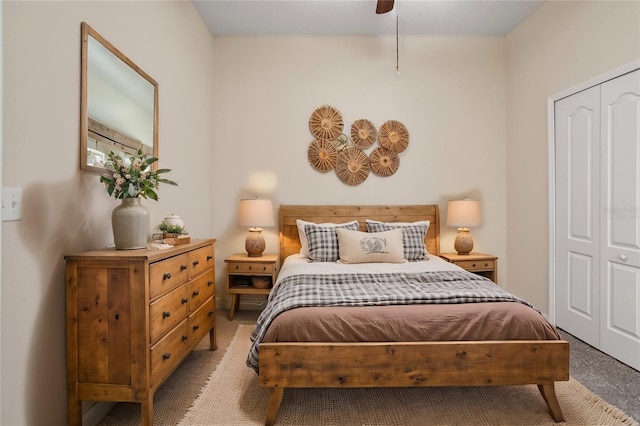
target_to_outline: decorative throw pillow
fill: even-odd
[[[299,238],[301,245],[300,255],[305,257],[309,257],[309,249],[308,240],[305,231],[305,225],[312,225],[325,227],[346,226],[352,227],[355,223],[355,229],[357,230],[359,226],[358,221],[356,220],[349,222],[339,224],[333,223],[323,223],[319,224],[312,222],[305,221],[297,218],[296,223],[297,225]]]
[[[373,262],[400,263],[404,261],[403,238],[403,233],[401,229],[396,229],[388,231],[376,233],[372,233],[335,228],[335,231],[338,237],[339,253],[339,260],[345,263],[369,263]]]
[[[337,229],[350,229],[354,231],[358,229],[358,221],[354,222],[330,227],[326,226],[321,226],[313,224],[308,224],[304,226],[305,233],[308,241],[308,257],[311,262],[334,262],[338,260],[339,256],[339,251],[338,240],[336,232]]]
[[[430,221],[404,222],[380,222],[367,219],[366,224],[369,232],[380,232],[395,229],[401,229],[403,232],[403,236],[404,258],[410,261],[423,260],[428,258],[428,255],[424,240],[430,224]]]

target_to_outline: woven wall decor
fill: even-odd
[[[373,150],[370,157],[371,168],[376,175],[386,177],[393,175],[398,170],[400,161],[398,154],[384,147],[378,147]]]
[[[399,153],[403,152],[407,148],[409,141],[409,134],[405,126],[401,122],[394,120],[389,120],[380,127],[379,136],[379,141],[382,146],[394,152]]]
[[[363,182],[368,177],[370,170],[370,163],[369,158],[364,151],[355,147],[348,147],[338,153],[336,168],[336,172],[339,178],[345,183],[349,185],[357,185]]]
[[[322,172],[326,172],[334,169],[337,159],[337,152],[333,143],[325,140],[315,140],[308,146],[308,160],[312,167],[317,170]]]
[[[325,105],[316,109],[312,114],[309,121],[309,127],[312,134],[318,139],[332,141],[336,139],[342,132],[344,126],[342,116],[338,110],[333,107]]]
[[[381,177],[387,177],[396,173],[399,168],[400,162],[399,154],[407,149],[409,142],[409,134],[403,123],[395,120],[388,120],[377,131],[374,124],[368,119],[359,119],[352,123],[350,135],[343,133],[344,125],[342,115],[335,107],[324,105],[314,110],[309,120],[309,129],[316,139],[309,144],[307,153],[308,161],[313,168],[323,173],[335,169],[339,179],[346,184],[354,186],[359,184],[366,180],[371,171]],[[369,155],[364,151],[372,147],[378,141],[380,146],[372,150]]]
[[[371,121],[364,119],[359,119],[354,122],[351,127],[351,138],[355,146],[364,149],[371,147],[377,140],[377,131],[375,127]]]

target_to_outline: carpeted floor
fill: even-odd
[[[206,342],[201,343],[156,393],[154,397],[154,425],[175,425],[183,418],[205,384],[210,375],[222,358],[228,345],[240,324],[254,324],[259,311],[244,311],[237,312],[232,322],[227,319],[228,311],[219,311],[217,317],[218,350],[213,352],[206,349]],[[608,402],[618,407],[637,421],[640,417],[640,372],[618,362],[563,332],[563,337],[571,343],[571,375]],[[115,426],[140,425],[139,404],[118,403],[98,425],[103,426]]]

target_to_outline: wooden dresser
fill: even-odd
[[[68,416],[70,425],[80,425],[82,421],[81,401],[124,401],[141,403],[142,425],[150,425],[153,421],[153,395],[158,388],[208,332],[211,350],[216,349],[215,332],[215,276],[214,239],[201,239],[166,250],[100,250],[66,256],[66,309]]]

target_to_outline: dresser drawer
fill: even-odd
[[[206,300],[215,294],[214,270],[210,270],[189,282],[188,287],[189,312],[192,312],[196,309]]]
[[[495,270],[495,260],[480,260],[478,261],[456,261],[455,264],[459,266],[468,271],[476,271]]]
[[[196,250],[192,251],[188,253],[189,277],[191,278],[195,277],[205,271],[214,268],[214,259],[213,246],[210,245]]]
[[[188,252],[150,265],[149,269],[150,279],[150,293],[149,297],[152,299],[176,287],[185,282],[188,278],[188,267],[189,263]]]
[[[233,273],[252,274],[272,274],[274,271],[274,264],[261,264],[238,262],[228,262],[228,273],[233,274]]]
[[[150,305],[150,339],[151,343],[155,342],[160,337],[187,317],[188,313],[188,287],[185,283],[184,285],[157,300]]]
[[[152,387],[161,382],[173,369],[180,361],[189,348],[189,339],[188,320],[186,319],[181,323],[177,327],[164,337],[155,345],[151,349],[151,385]]]
[[[206,300],[202,306],[189,316],[189,342],[192,347],[198,344],[207,333],[213,326],[215,321],[215,300],[212,296],[210,299]]]

